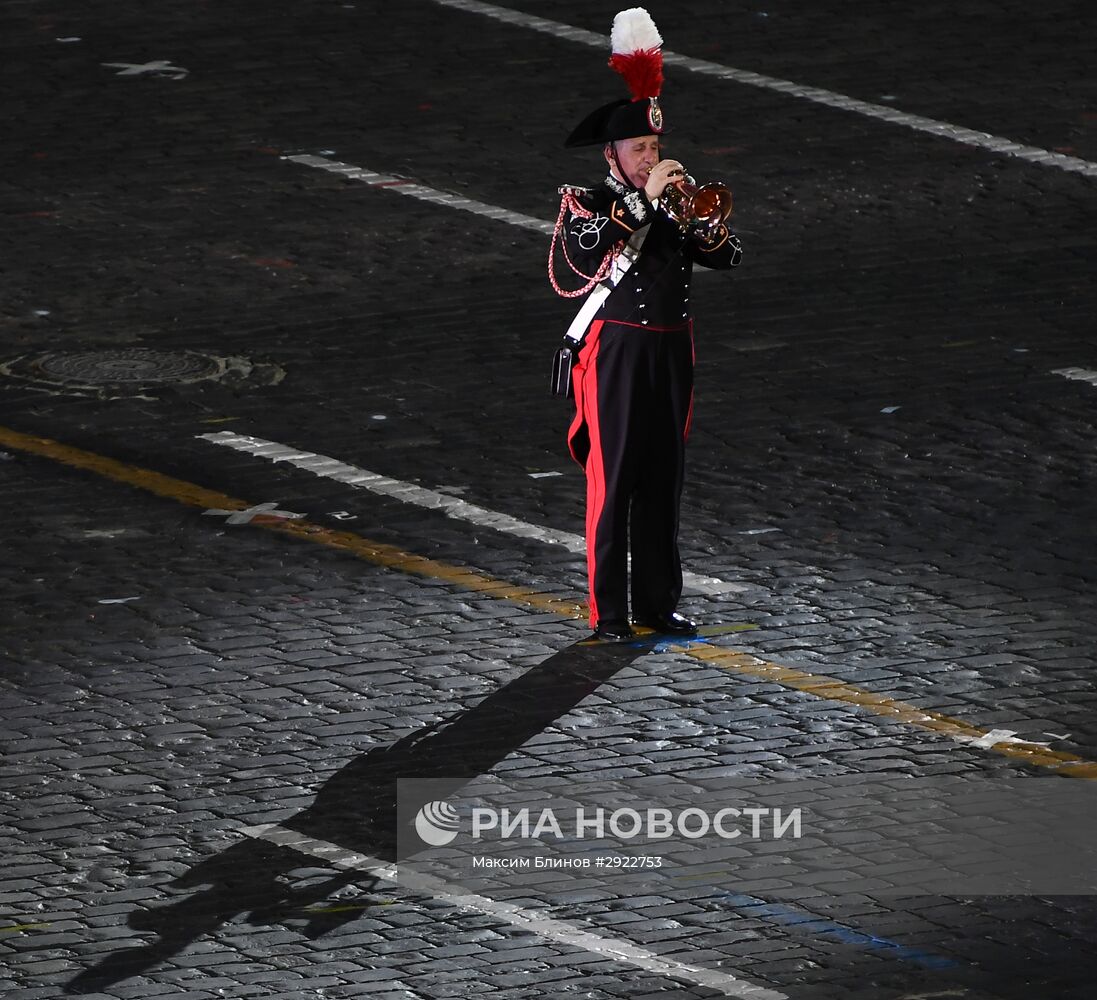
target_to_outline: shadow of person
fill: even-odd
[[[424,732],[415,733],[387,747],[374,748],[353,760],[324,783],[311,806],[280,824],[283,828],[384,861],[396,860],[397,781],[409,778],[432,778],[433,791],[456,790],[491,768],[571,710],[649,648],[646,644],[616,645],[583,641],[568,646],[474,705]],[[309,916],[304,934],[315,938],[357,918],[358,912],[333,908],[310,916],[305,908],[349,884],[365,885],[367,893],[379,888],[378,880],[361,872],[349,871],[295,888],[286,876],[309,865],[294,848],[249,838],[198,864],[170,884],[173,890],[199,889],[185,898],[158,908],[133,911],[127,922],[132,931],[156,935],[156,941],[117,951],[75,977],[65,988],[69,994],[96,992],[155,967],[244,913],[246,922],[261,925],[281,922],[292,916]]]

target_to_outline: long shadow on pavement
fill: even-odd
[[[373,749],[350,762],[323,785],[312,805],[280,825],[303,834],[387,861],[395,860],[398,778],[448,779],[455,790],[487,771],[569,711],[648,649],[643,644],[621,646],[583,641],[567,647],[470,708],[424,733],[415,733],[390,746]],[[243,913],[251,923],[266,925],[301,914],[303,909],[351,882],[376,887],[378,881],[353,870],[296,890],[279,878],[306,865],[302,855],[293,849],[249,838],[200,863],[171,884],[174,889],[205,887],[177,903],[132,913],[127,922],[132,929],[158,936],[155,942],[115,952],[68,983],[66,993],[94,993],[164,962]],[[359,917],[359,912],[316,913],[305,928],[304,935],[315,938]]]

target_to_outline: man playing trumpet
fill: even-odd
[[[568,293],[552,278],[557,291],[570,297],[589,293],[565,340],[565,350],[577,353],[571,375],[577,409],[568,434],[569,450],[587,474],[586,532],[591,625],[598,637],[611,641],[630,640],[628,556],[631,542],[631,603],[634,622],[669,635],[693,635],[695,624],[675,611],[683,588],[677,541],[685,446],[692,412],[694,355],[689,293],[693,264],[726,270],[739,264],[742,246],[725,224],[731,205],[727,190],[709,185],[697,193],[680,162],[660,156],[663,115],[658,100],[662,82],[661,38],[646,10],[637,7],[617,14],[613,24],[611,66],[625,78],[634,97],[611,102],[588,115],[568,137],[567,146],[601,145],[609,171],[601,186],[593,189],[565,187],[553,247],[560,241],[563,261],[586,285]]]

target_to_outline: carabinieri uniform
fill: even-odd
[[[631,94],[593,109],[570,133],[565,146],[601,146],[611,173],[597,189],[561,187],[562,199],[549,256],[549,277],[557,293],[568,298],[587,297],[555,358],[552,391],[575,396],[576,410],[568,435],[569,451],[585,471],[587,484],[586,530],[591,624],[600,640],[630,641],[628,560],[631,541],[633,621],[664,634],[695,635],[696,624],[675,611],[683,586],[677,539],[685,446],[692,418],[694,357],[690,289],[694,265],[727,270],[739,264],[742,246],[726,224],[731,212],[731,193],[719,184],[697,189],[684,173],[681,163],[649,160],[666,128],[659,99],[663,82],[662,38],[646,9],[632,8],[617,13],[612,26],[610,66],[625,80]],[[566,291],[556,278],[558,256],[585,285]],[[618,144],[630,140],[630,167],[623,166]],[[663,183],[667,183],[653,202],[647,190]]]
[[[683,589],[677,541],[686,442],[692,417],[694,356],[690,293],[693,265],[726,270],[738,265],[742,253],[739,239],[722,224],[707,242],[687,234],[639,190],[611,175],[596,189],[563,188],[571,200],[563,231],[565,256],[577,270],[592,276],[616,247],[635,258],[626,272],[611,269],[604,282],[619,279],[588,326],[572,377],[577,410],[567,438],[571,454],[585,470],[587,483],[586,529],[591,623],[628,620],[628,551],[631,536],[633,617],[639,621],[663,619],[673,613]]]

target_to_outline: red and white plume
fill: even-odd
[[[643,8],[637,7],[621,11],[615,16],[611,33],[611,57],[608,64],[624,78],[635,101],[659,96],[664,80],[661,47],[663,41],[649,13]]]

